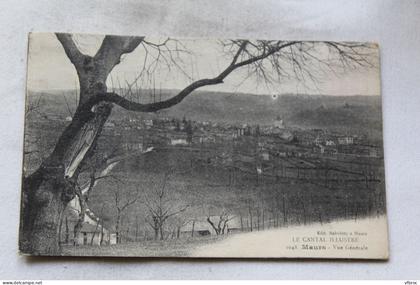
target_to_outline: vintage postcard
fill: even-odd
[[[20,234],[19,245],[21,254],[34,255],[238,258],[331,258],[388,259],[388,249],[379,57],[379,45],[372,43],[349,42],[225,39],[186,39],[52,33],[30,33],[29,40]]]

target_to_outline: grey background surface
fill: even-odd
[[[0,126],[1,130],[0,151],[0,221],[0,279],[85,279],[204,278],[331,279],[351,279],[355,278],[372,279],[420,279],[420,114],[420,1],[364,0],[343,1],[327,0],[278,1],[218,0],[198,1],[72,0],[23,0],[19,1],[1,0],[0,5],[0,87]],[[29,259],[18,255],[17,250],[24,105],[27,34],[31,31],[50,31],[147,35],[166,35],[182,37],[264,38],[287,39],[377,41],[381,48],[386,175],[391,259],[387,262],[364,262],[282,260],[278,261],[191,260],[97,259],[58,258],[54,259]]]

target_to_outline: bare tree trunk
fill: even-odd
[[[320,224],[323,225],[323,221],[321,207],[318,211],[319,219]]]
[[[21,252],[36,255],[40,254],[49,255],[57,255],[60,253],[58,236],[60,219],[63,212],[68,203],[75,197],[75,183],[78,173],[78,169],[85,159],[90,153],[102,129],[104,124],[110,113],[112,107],[108,106],[106,111],[102,110],[94,114],[89,111],[90,115],[83,114],[86,111],[77,111],[72,122],[63,133],[52,153],[34,173],[24,179],[23,184],[22,197],[20,235],[20,243],[19,247]],[[85,117],[90,116],[90,119]]]
[[[117,244],[121,243],[120,228],[121,216],[119,211],[118,210],[117,216],[115,230],[116,228],[116,242]]]
[[[263,208],[262,211],[262,230],[266,229],[265,228],[265,224],[264,226],[265,222],[265,213]]]
[[[288,222],[288,218],[286,204],[286,198],[284,194],[283,195],[282,199],[283,209],[283,220],[285,226]]]
[[[80,229],[81,231],[84,222],[86,210],[86,204],[83,195],[82,196],[79,192],[78,198],[80,207],[80,211],[78,215],[78,219],[77,222],[74,227],[73,232],[73,244],[75,245],[79,245],[78,242],[78,238],[80,234]]]
[[[45,254],[46,255],[59,255],[60,251],[59,244],[59,223],[66,204],[63,200],[60,192],[55,189],[66,188],[64,181],[58,181],[54,179],[46,179],[48,180],[38,181],[38,185],[24,186],[22,201],[22,216],[20,228],[20,236],[19,247],[22,253],[27,253],[35,255]],[[31,192],[30,189],[37,189]]]
[[[101,235],[99,245],[101,246],[103,245],[104,235],[104,226],[102,222],[101,227]]]
[[[159,228],[154,228],[154,240],[158,240],[159,236]]]
[[[91,245],[93,245],[94,238],[98,230],[100,224],[100,220],[98,218],[97,221],[94,233],[93,234],[91,240]],[[102,217],[103,215],[103,213],[104,205],[102,205],[99,216]],[[101,243],[102,242],[99,242],[99,246]],[[103,226],[100,227],[103,228]],[[88,197],[87,195],[86,197]]]
[[[119,63],[121,55],[131,51],[141,42],[142,38],[122,37],[115,37],[109,36],[105,38],[97,54],[93,57],[85,55],[80,52],[70,36],[66,34],[57,34],[58,39],[62,45],[67,56],[76,69],[79,78],[80,98],[77,108],[71,122],[62,133],[49,157],[45,159],[36,171],[23,179],[22,187],[20,236],[19,241],[19,248],[21,252],[36,255],[60,255],[58,232],[61,216],[66,206],[75,196],[75,186],[80,168],[83,163],[93,152],[104,125],[112,110],[112,103],[96,101],[91,99],[106,92],[106,80],[113,67]]]
[[[138,216],[136,216],[135,223],[136,223],[135,226],[135,240],[137,243],[138,239],[138,231],[139,227],[138,222]]]
[[[248,211],[249,209],[250,223],[250,230],[252,233],[253,229],[253,220],[252,211],[250,207],[249,207]]]
[[[257,231],[260,231],[260,212],[258,208],[257,213]]]
[[[69,230],[68,219],[66,216],[65,223],[66,230],[65,235],[65,244],[68,244],[69,242]]]
[[[164,236],[163,225],[160,225],[159,229],[160,239],[160,240],[164,240]]]
[[[92,235],[90,243],[90,245],[93,245],[94,239],[96,235],[99,225],[99,219],[96,224],[95,230]]]
[[[59,247],[61,247],[62,241],[62,229],[63,219],[63,215],[61,215],[59,227],[59,231],[58,235],[59,241]],[[63,211],[64,213],[64,210]]]
[[[218,235],[220,234],[220,227],[217,227],[211,220],[209,216],[207,219],[207,221],[211,226],[214,230],[217,236]]]
[[[305,202],[305,197],[302,197],[301,202],[302,203],[303,217],[304,225],[308,224],[307,223],[307,214]]]

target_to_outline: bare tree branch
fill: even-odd
[[[106,74],[110,73],[114,66],[120,63],[121,57],[123,54],[130,53],[135,50],[144,39],[144,37],[131,37],[121,36],[107,35],[104,39],[101,46],[96,54],[93,58],[95,62],[106,69]]]
[[[308,62],[312,57],[312,59],[330,69],[332,62],[328,62],[317,56],[313,47],[315,43],[307,43],[296,41],[287,42],[279,41],[258,41],[255,43],[245,40],[231,41],[237,48],[229,65],[215,77],[202,79],[195,81],[187,86],[176,95],[166,100],[145,104],[134,102],[114,92],[99,94],[96,98],[92,98],[93,103],[99,100],[114,103],[130,111],[149,112],[155,112],[159,110],[169,108],[179,103],[196,89],[206,86],[221,84],[227,76],[235,70],[248,65],[248,73],[253,73],[262,78],[266,82],[270,82],[274,81],[273,74],[277,74],[279,79],[283,74],[290,77],[290,75],[282,66],[285,62],[291,66],[293,71],[294,76],[303,82],[308,79],[313,82],[317,82],[316,72],[322,73],[321,69],[317,70],[312,70]],[[328,42],[324,45],[333,47],[336,51],[338,61],[344,66],[350,67],[351,65],[369,66],[369,62],[365,57],[365,55],[358,50],[367,48],[360,44],[344,44]],[[264,62],[267,58],[272,70],[268,70]]]
[[[74,65],[78,68],[82,66],[83,62],[87,56],[80,52],[80,51],[73,40],[71,34],[63,33],[56,33],[56,36],[58,40],[59,40],[63,47],[67,56],[73,64]]]
[[[210,213],[207,217],[207,221],[212,227],[217,235],[221,235],[225,234],[225,230],[227,225],[229,224],[227,223],[235,217],[233,216],[229,216],[229,215],[226,211],[222,211],[222,212],[218,218],[217,225],[217,227],[215,223],[215,222],[211,220],[211,218]]]
[[[161,188],[155,192],[155,194],[152,200],[146,197],[145,200],[145,204],[148,209],[149,213],[149,217],[145,220],[152,228],[155,232],[155,238],[156,240],[160,234],[160,239],[163,240],[164,238],[164,228],[165,224],[169,218],[177,215],[185,211],[189,208],[189,205],[184,206],[174,210],[174,201],[166,198],[168,194],[166,186],[169,177],[169,173],[165,173],[163,179],[163,183]]]

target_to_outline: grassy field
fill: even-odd
[[[385,216],[380,216],[373,218],[365,218],[358,220],[338,220],[323,224],[313,223],[309,225],[291,226],[270,229],[262,231],[246,232],[226,235],[175,239],[160,241],[151,241],[133,242],[107,246],[63,246],[63,255],[76,256],[100,256],[163,257],[215,257],[236,258],[240,257],[251,258],[266,257],[270,258],[283,257],[308,257],[315,258],[319,257],[336,258],[372,258],[383,259],[388,257],[387,221]],[[316,241],[313,237],[319,237],[320,232],[325,233],[321,236],[327,241]],[[339,239],[343,237],[354,237],[355,239],[347,242]],[[308,250],[305,246],[323,247],[318,250]],[[296,241],[297,236],[300,240]]]
[[[113,245],[101,246],[63,246],[62,250],[63,255],[78,256],[130,256],[153,257],[187,257],[195,250],[205,245],[209,245],[223,240],[229,236],[226,235],[224,236],[194,237],[179,239],[173,239],[161,241],[150,241],[152,240],[137,242],[132,242]]]

